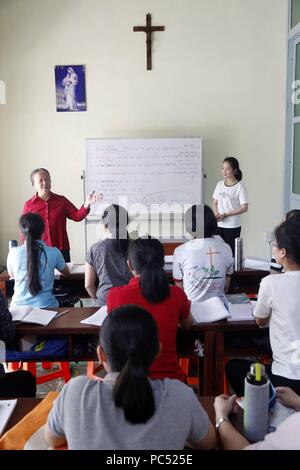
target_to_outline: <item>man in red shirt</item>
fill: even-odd
[[[100,200],[102,195],[89,194],[84,204],[79,210],[65,197],[51,192],[51,179],[49,171],[43,168],[39,168],[32,171],[30,176],[31,182],[37,193],[32,198],[25,202],[22,214],[30,212],[37,213],[41,216],[45,224],[45,230],[43,239],[48,246],[57,247],[62,253],[66,262],[70,262],[70,247],[66,227],[66,218],[70,219],[74,221],[81,221],[86,217],[90,209],[90,204],[94,203]]]

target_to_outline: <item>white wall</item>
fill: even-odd
[[[0,238],[0,264],[5,262],[8,240],[17,237],[17,220],[24,201],[33,194],[28,175],[34,167],[46,166],[52,174],[54,192],[63,194],[79,206],[83,197],[80,176],[85,164],[84,139],[88,137],[140,137],[201,136],[204,140],[204,166],[208,176],[205,185],[205,201],[210,204],[212,191],[220,175],[221,162],[224,156],[233,155],[239,158],[250,197],[250,211],[243,216],[242,231],[247,255],[266,256],[267,251],[262,232],[270,230],[282,218],[287,28],[287,0],[50,0],[0,0],[0,79],[6,82],[7,105],[0,105]],[[55,101],[54,65],[85,64],[88,112],[80,113],[56,113]],[[145,34],[132,32],[133,25],[145,24],[145,13],[152,12],[153,25],[165,25],[167,31],[155,33],[153,48],[153,71],[145,70]],[[69,230],[74,261],[84,260],[84,224],[69,222]]]

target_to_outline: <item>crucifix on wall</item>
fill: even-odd
[[[146,16],[146,26],[134,26],[133,29],[134,32],[144,32],[146,33],[147,55],[147,70],[152,70],[152,33],[155,31],[164,31],[166,27],[162,26],[151,26],[151,15],[149,12]]]

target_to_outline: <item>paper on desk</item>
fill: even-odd
[[[227,318],[229,315],[229,313],[221,299],[218,297],[214,297],[202,302],[191,302],[191,312],[195,323],[212,322]]]
[[[243,261],[243,267],[252,269],[261,270],[270,271],[270,261],[262,260],[263,259],[247,258]]]
[[[0,435],[2,435],[2,433],[7,424],[10,417],[13,412],[15,407],[17,403],[16,399],[12,400],[0,400]]]
[[[103,322],[107,315],[107,305],[103,306],[92,315],[89,317],[81,321],[80,323],[87,324],[95,325],[97,326],[101,326]]]
[[[229,302],[229,310],[230,316],[228,317],[228,321],[242,321],[253,320],[253,310],[252,303],[249,301],[248,303],[234,304],[233,304]]]
[[[52,319],[57,315],[57,311],[53,311],[44,309],[37,308],[33,308],[27,305],[28,306],[14,306],[10,307],[10,313],[11,311],[13,321],[19,321],[29,323],[34,323],[39,324],[45,326],[49,324]]]

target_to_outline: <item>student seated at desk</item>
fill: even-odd
[[[20,371],[5,373],[3,365],[0,362],[0,398],[32,397],[35,397],[36,391],[36,385],[35,378],[29,371]],[[0,290],[0,341],[4,342],[6,347],[13,346],[13,343],[15,332],[11,314],[9,311],[6,300],[3,294],[2,290]]]
[[[264,440],[250,445],[246,438],[234,428],[229,419],[229,415],[233,410],[235,401],[237,397],[236,395],[229,396],[223,395],[216,397],[214,405],[216,414],[216,423],[219,423],[218,427],[218,431],[224,451],[225,450],[300,450],[300,436],[299,432],[300,426],[300,396],[288,387],[276,387],[276,398],[284,405],[291,408],[294,408],[297,412],[291,415],[278,426],[275,432],[271,432],[265,436]]]
[[[45,308],[50,307],[58,307],[59,304],[52,292],[54,280],[54,272],[55,268],[63,274],[69,274],[68,268],[65,264],[63,256],[57,248],[47,246],[41,238],[44,231],[44,223],[42,219],[38,214],[32,213],[28,213],[21,216],[19,223],[20,230],[25,239],[25,244],[11,249],[8,255],[7,262],[7,269],[10,276],[15,279],[14,292],[12,299],[11,306],[31,305],[33,307]]]
[[[229,245],[225,243],[221,237],[216,236],[217,228],[217,223],[212,210],[207,206],[194,205],[185,213],[185,219],[186,231],[195,238],[176,248],[174,252],[173,261],[173,277],[177,286],[183,288],[190,301],[197,302],[204,301],[212,297],[220,297],[226,304],[225,292],[229,287],[231,276],[233,272],[233,261],[232,252]]]
[[[283,272],[283,268],[282,265],[278,264],[274,256],[273,255],[271,259],[270,272],[272,274],[276,274],[281,273]],[[286,215],[285,220],[292,220],[296,221],[300,223],[300,210],[294,209],[296,210],[290,210]]]
[[[103,381],[91,379],[85,376],[76,377],[67,383],[55,402],[48,418],[45,434],[47,442],[54,447],[67,443],[69,450],[110,450],[182,449],[186,444],[199,449],[209,449],[214,446],[215,433],[207,415],[192,390],[184,384],[176,380],[150,380],[147,375],[152,362],[159,353],[160,347],[157,326],[152,316],[146,311],[136,306],[125,306],[114,310],[104,321],[100,333],[100,339],[97,353],[107,372]]]
[[[114,204],[106,208],[103,214],[101,221],[105,234],[106,238],[92,245],[87,253],[85,267],[85,287],[90,296],[95,300],[94,305],[99,307],[105,305],[108,292],[111,287],[126,285],[132,276],[127,264],[127,253],[129,244],[127,228],[128,222],[128,212],[121,206]],[[98,289],[95,285],[98,277]]]
[[[294,220],[287,220],[277,227],[275,231],[275,240],[273,246],[273,253],[277,262],[283,266],[285,272],[279,276],[271,275],[262,279],[254,312],[256,323],[262,327],[269,325],[270,342],[273,356],[272,366],[266,366],[267,373],[274,386],[287,386],[293,389],[296,393],[300,394],[300,318],[299,314],[300,296],[300,223]],[[229,362],[226,366],[226,374],[229,382],[237,395],[242,395],[244,379],[249,368],[249,362],[237,359]]]
[[[164,249],[159,240],[152,238],[145,239],[139,238],[131,243],[129,250],[129,266],[134,276],[127,286],[111,288],[107,298],[108,313],[113,309],[122,305],[131,304],[138,305],[151,313],[158,325],[159,337],[162,347],[160,356],[155,360],[150,369],[150,378],[159,379],[167,377],[185,381],[185,375],[179,364],[176,348],[176,337],[178,324],[186,330],[192,326],[192,317],[190,311],[190,304],[184,292],[178,287],[169,285],[167,274],[164,270]]]

